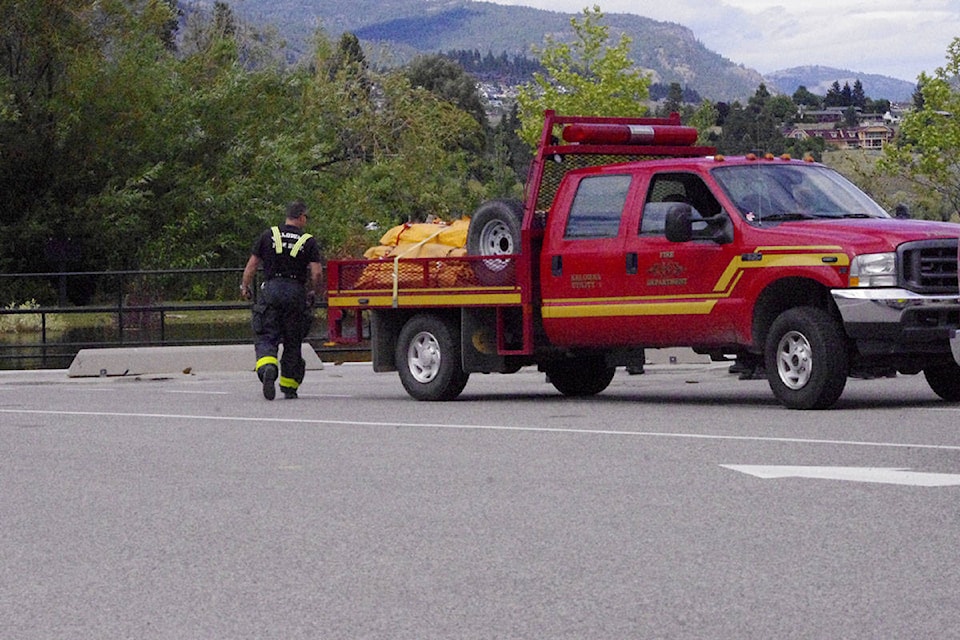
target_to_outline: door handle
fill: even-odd
[[[638,253],[634,252],[627,252],[626,255],[626,273],[630,275],[634,275],[638,273]]]
[[[562,255],[554,255],[551,259],[551,273],[554,277],[558,277],[562,275]]]

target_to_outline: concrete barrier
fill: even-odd
[[[208,345],[194,346],[128,347],[91,349],[83,349],[78,352],[67,371],[68,377],[112,376],[226,371],[253,371],[255,366],[255,354],[253,345]],[[323,370],[323,363],[310,344],[302,344],[302,354],[308,370]]]

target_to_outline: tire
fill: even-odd
[[[825,409],[830,407],[838,400],[844,389],[849,371],[849,360],[846,340],[841,325],[824,310],[813,307],[796,307],[783,312],[774,321],[765,343],[765,365],[768,382],[776,398],[785,406],[791,409]]]
[[[960,366],[953,363],[925,368],[923,372],[929,386],[938,396],[947,401],[952,402],[960,402]]]
[[[469,256],[498,256],[519,254],[521,250],[521,230],[523,210],[520,202],[507,200],[493,200],[484,203],[476,210],[471,219],[467,234],[466,250]],[[515,281],[516,268],[514,260],[492,260],[476,261],[475,269],[478,280],[485,285],[496,285],[511,284]]]
[[[608,366],[603,357],[585,357],[567,360],[545,366],[544,370],[550,382],[561,394],[571,397],[583,397],[595,395],[606,389],[613,379],[616,367]]]
[[[402,384],[410,396],[420,401],[447,401],[457,398],[467,383],[469,376],[462,368],[458,327],[452,322],[431,314],[422,314],[413,317],[405,323],[399,334],[395,355],[395,362]]]

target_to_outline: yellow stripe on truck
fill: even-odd
[[[718,300],[705,300],[702,301],[630,303],[610,304],[549,304],[545,302],[542,311],[542,317],[547,318],[610,317],[627,317],[653,315],[705,315],[711,313]]]
[[[490,305],[505,306],[521,304],[520,292],[499,294],[479,294],[475,293],[467,294],[400,294],[398,298],[398,307],[419,306],[457,306]],[[328,301],[328,307],[335,308],[345,307],[349,308],[360,307],[393,307],[393,295],[364,295],[355,292],[349,296],[329,296]]]
[[[836,267],[849,265],[849,257],[844,253],[797,253],[777,254],[763,253],[764,250],[779,249],[779,247],[758,247],[756,253],[763,257],[756,261],[743,261],[739,255],[731,261],[719,279],[714,288],[714,292],[723,292],[731,289],[731,283],[744,269],[769,268],[783,268],[803,266],[818,267]]]

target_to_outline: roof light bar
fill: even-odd
[[[563,139],[569,143],[593,144],[675,146],[691,146],[695,144],[698,136],[697,130],[692,127],[673,125],[600,124],[581,123],[568,125],[563,130]]]

